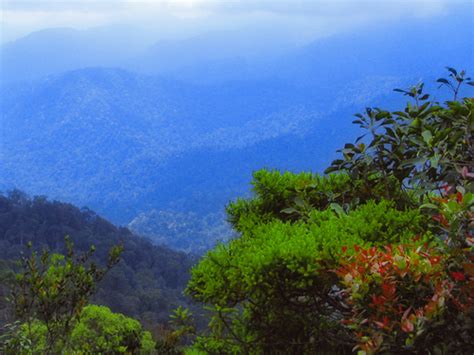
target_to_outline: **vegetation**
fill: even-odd
[[[225,221],[225,213],[208,214],[204,216],[189,212],[163,211],[152,210],[150,211],[141,213],[128,224],[128,228],[134,233],[149,238],[155,245],[164,245],[173,249],[197,255],[201,255],[215,246],[217,240],[226,241],[232,237],[232,232],[230,227]]]
[[[193,349],[213,353],[311,353],[320,352],[369,354],[379,352],[469,353],[474,342],[472,331],[474,324],[474,252],[473,248],[474,184],[473,162],[474,100],[469,98],[459,99],[461,84],[474,85],[463,72],[448,68],[449,79],[441,78],[438,83],[453,90],[453,99],[443,104],[430,100],[430,95],[423,93],[423,83],[401,92],[412,100],[403,110],[391,112],[376,108],[368,109],[354,121],[366,132],[352,144],[346,144],[341,151],[343,157],[334,161],[323,176],[307,173],[296,174],[262,170],[253,174],[254,197],[247,200],[240,199],[228,206],[229,220],[241,236],[210,251],[194,268],[186,290],[194,299],[205,304],[212,313],[207,332],[195,332],[189,312],[179,311],[176,315],[181,321],[180,328],[195,336]]]
[[[0,350],[5,354],[32,353],[54,354],[63,353],[100,353],[104,352],[121,353],[137,353],[141,351],[154,351],[155,344],[150,333],[143,330],[139,322],[120,314],[113,314],[108,307],[87,305],[91,294],[95,291],[97,284],[118,261],[122,249],[119,245],[110,250],[109,259],[105,268],[98,267],[91,259],[94,249],[82,255],[76,256],[71,241],[66,237],[67,255],[49,253],[45,251],[39,256],[33,251],[30,257],[22,259],[21,272],[17,273],[12,288],[10,301],[12,302],[15,313],[16,322],[5,326],[6,331],[0,338]]]
[[[462,84],[474,85],[464,73],[448,67],[449,77],[437,81],[453,91],[453,99],[443,104],[433,101],[420,84],[407,90],[396,90],[413,99],[402,111],[390,112],[376,108],[368,109],[354,121],[367,133],[341,149],[342,157],[334,161],[324,175],[261,170],[254,173],[254,196],[250,199],[240,199],[227,206],[229,221],[238,233],[238,237],[209,251],[193,269],[185,293],[205,306],[210,317],[207,329],[202,330],[189,309],[179,306],[172,315],[173,331],[160,325],[152,331],[156,339],[137,321],[103,306],[89,305],[98,282],[103,280],[96,297],[114,305],[115,290],[124,297],[138,296],[141,301],[122,304],[132,308],[140,305],[138,314],[145,325],[152,323],[147,306],[160,299],[161,287],[178,290],[186,276],[179,273],[191,262],[184,255],[155,247],[124,229],[116,228],[87,210],[80,211],[69,205],[49,202],[40,197],[30,200],[17,191],[1,198],[2,240],[3,259],[10,259],[9,254],[24,248],[32,238],[54,250],[61,250],[58,237],[70,233],[82,254],[77,254],[68,238],[63,254],[33,251],[21,260],[20,271],[13,280],[9,263],[0,264],[0,278],[13,281],[11,302],[17,321],[7,325],[0,339],[2,350],[8,353],[129,353],[152,352],[178,354],[183,352],[219,354],[304,353],[403,353],[466,354],[472,352],[474,321],[474,169],[473,157],[474,99],[459,99]],[[161,252],[175,259],[160,264],[156,256]],[[168,278],[164,283],[155,283],[160,272]],[[90,248],[92,239],[99,243],[100,249]],[[129,288],[122,292],[122,279]],[[157,306],[167,310],[168,303]],[[9,307],[1,307],[3,315]]]
[[[100,266],[105,267],[109,256],[108,252],[113,246],[121,244],[124,249],[120,260],[105,276],[92,296],[91,302],[109,307],[113,311],[137,319],[150,328],[159,323],[166,323],[173,308],[187,303],[182,293],[188,279],[188,272],[195,259],[183,253],[163,247],[155,246],[147,240],[132,234],[129,230],[115,226],[86,208],[80,209],[72,205],[55,201],[50,201],[43,197],[30,198],[19,191],[13,191],[5,195],[0,195],[0,260],[5,260],[0,265],[0,270],[5,270],[4,275],[8,275],[14,266],[12,261],[17,260],[21,253],[26,252],[28,242],[32,242],[33,250],[40,252],[45,249],[53,253],[67,254],[64,242],[64,236],[68,235],[77,253],[88,253],[91,245],[95,245],[95,253],[90,258]],[[0,313],[7,304],[2,297],[0,303]],[[4,287],[6,296],[6,284],[1,283],[0,293]],[[2,321],[6,322],[7,312],[5,311]]]
[[[63,336],[54,343],[52,349],[48,337],[48,326],[43,322],[36,320],[31,323],[23,323],[14,334],[10,334],[3,350],[8,354],[14,354],[22,352],[37,353],[62,353],[66,352],[79,353],[137,353],[141,352],[150,353],[154,351],[155,345],[150,332],[143,330],[139,322],[120,314],[112,313],[108,307],[93,305],[87,305],[81,311],[76,322],[67,336]]]
[[[33,251],[30,257],[22,259],[22,271],[16,275],[10,299],[13,304],[16,318],[21,322],[28,333],[28,338],[32,339],[31,327],[39,321],[41,325],[41,333],[44,338],[42,350],[47,353],[58,352],[64,348],[68,348],[71,332],[78,320],[83,308],[88,302],[90,296],[95,290],[97,284],[111,267],[117,263],[122,247],[112,247],[106,268],[100,268],[89,259],[95,251],[92,247],[88,253],[79,256],[75,255],[72,243],[66,238],[67,255],[51,254],[46,250],[38,257],[37,253]]]

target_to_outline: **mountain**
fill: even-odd
[[[225,223],[225,218],[222,213],[211,213],[203,217],[193,212],[183,212],[156,210],[141,213],[128,224],[128,228],[135,233],[139,235],[146,236],[156,244],[161,245],[166,245],[175,250],[179,250],[190,253],[203,254],[208,250],[214,247],[217,242],[225,242],[231,239],[234,235],[229,224]]]
[[[88,251],[91,244],[96,247],[95,255],[99,263],[106,263],[109,248],[120,243],[125,247],[120,262],[109,272],[99,285],[97,292],[93,297],[92,302],[110,307],[115,312],[119,312],[138,319],[147,324],[166,323],[171,310],[178,305],[186,305],[187,301],[182,294],[188,278],[188,272],[196,259],[184,253],[174,251],[162,246],[155,246],[148,240],[132,234],[128,229],[117,227],[87,208],[80,209],[70,204],[49,200],[41,196],[31,198],[18,191],[13,191],[7,194],[0,195],[0,277],[5,274],[5,270],[14,266],[11,261],[19,259],[21,252],[27,252],[26,245],[31,242],[34,250],[48,249],[57,252],[65,253],[64,236],[69,235],[74,245],[74,249],[79,253]],[[5,320],[5,303],[3,297],[0,301],[0,323]],[[0,294],[7,294],[2,280]]]
[[[124,64],[132,57],[145,50],[150,43],[150,39],[141,31],[133,27],[117,25],[93,28],[86,30],[77,30],[69,28],[54,28],[37,31],[14,41],[3,44],[0,48],[1,54],[1,60],[0,83],[5,84],[26,81],[33,81],[45,76],[70,70],[94,66],[119,66]]]
[[[277,80],[229,83],[215,86],[195,86],[157,77],[140,75],[117,69],[96,68],[79,70],[49,77],[33,85],[11,87],[3,98],[0,189],[21,188],[32,194],[43,194],[82,205],[87,205],[119,223],[126,224],[140,213],[154,210],[198,211],[203,215],[220,211],[229,200],[245,193],[251,172],[263,166],[285,169],[322,169],[334,156],[334,152],[351,132],[351,114],[361,99],[369,100],[388,93],[401,80],[388,77],[371,78],[340,86],[343,100],[289,85]]]
[[[117,68],[93,67],[58,72],[27,83],[17,82],[3,85],[1,98],[0,189],[20,188],[31,194],[43,194],[79,205],[88,205],[117,224],[128,225],[158,241],[186,250],[210,246],[210,240],[224,237],[220,228],[211,228],[212,237],[202,231],[200,220],[214,220],[217,227],[224,223],[223,210],[228,201],[246,193],[252,172],[263,167],[297,171],[305,170],[322,171],[336,155],[336,150],[358,133],[351,123],[354,113],[381,102],[389,109],[397,106],[406,97],[391,94],[394,88],[406,88],[422,79],[431,83],[442,74],[444,64],[473,71],[472,36],[463,26],[470,16],[462,13],[457,16],[388,26],[355,34],[347,34],[319,40],[300,48],[268,57],[234,56],[234,51],[217,49],[216,43],[225,43],[226,35],[210,35],[195,41],[161,42],[145,53],[149,57],[140,61],[140,56],[133,57],[132,65],[151,64],[156,57],[171,63],[178,55],[181,59],[173,68],[165,66],[161,76]],[[162,215],[180,225],[195,226],[184,243],[176,237],[178,229],[161,221]],[[448,96],[447,91],[438,91],[435,98],[442,100]],[[205,43],[211,43],[214,52],[207,56]],[[204,238],[201,246],[188,240]],[[153,71],[154,67],[146,67],[142,72]]]
[[[474,35],[472,27],[472,5],[459,3],[456,12],[432,17],[405,19],[401,22],[391,21],[384,25],[378,23],[366,25],[356,32],[346,32],[328,35],[312,40],[294,30],[286,32],[284,28],[259,25],[247,26],[239,30],[211,31],[185,37],[163,39],[164,34],[139,27],[112,25],[82,30],[59,28],[41,30],[1,46],[1,84],[35,80],[45,76],[88,67],[115,67],[144,74],[164,76],[186,82],[205,84],[221,84],[229,81],[242,80],[252,81],[279,77],[285,82],[313,87],[315,82],[329,90],[334,82],[351,81],[367,76],[382,75],[409,76],[430,73],[446,65],[467,69],[472,66],[473,58]],[[167,33],[163,26],[160,32]]]
[[[447,65],[472,71],[474,60],[474,36],[472,24],[472,6],[460,6],[455,16],[449,15],[424,19],[413,19],[384,26],[376,25],[367,27],[359,31],[336,35],[318,40],[290,53],[275,62],[275,76],[287,82],[313,86],[316,80],[320,86],[332,87],[333,83],[348,82],[375,75],[415,77],[426,81],[437,78],[441,69]]]
[[[432,76],[446,65],[467,69],[472,68],[474,41],[472,22],[472,6],[459,4],[456,14],[423,19],[407,19],[401,24],[396,21],[383,26],[379,24],[369,25],[356,32],[348,32],[331,35],[297,45],[294,38],[286,37],[274,28],[273,33],[254,31],[250,34],[245,30],[239,35],[233,32],[211,33],[186,40],[159,42],[147,50],[130,68],[146,73],[166,75],[186,82],[201,83],[220,83],[231,80],[249,80],[279,78],[285,83],[312,88],[317,87],[329,90],[341,83],[378,75],[420,77]]]
[[[187,82],[201,83],[222,83],[230,80],[257,79],[268,78],[267,73],[263,68],[274,59],[297,48],[296,40],[290,33],[285,33],[284,29],[262,29],[249,28],[238,31],[212,31],[181,40],[163,40],[155,43],[128,63],[126,68],[146,74],[163,75]]]

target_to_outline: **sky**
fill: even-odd
[[[14,40],[29,33],[46,28],[65,27],[80,29],[112,25],[129,25],[145,29],[153,33],[160,39],[190,37],[197,34],[217,30],[232,30],[251,27],[276,29],[297,35],[302,41],[317,38],[371,24],[415,18],[423,18],[443,15],[455,11],[458,3],[472,3],[471,0],[374,0],[368,1],[352,0],[193,0],[0,0],[2,5],[0,15],[2,32],[1,37],[2,43]]]

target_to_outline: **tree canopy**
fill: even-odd
[[[221,244],[207,254],[193,269],[187,293],[210,309],[211,317],[207,331],[196,333],[193,348],[210,353],[310,353],[318,352],[341,353],[407,352],[464,353],[471,351],[474,307],[473,230],[474,203],[473,142],[474,122],[473,99],[459,97],[462,84],[473,84],[465,73],[448,67],[449,79],[442,78],[437,81],[453,90],[453,99],[444,103],[432,101],[421,84],[406,90],[396,89],[411,99],[403,109],[391,112],[378,108],[369,108],[354,121],[366,133],[340,150],[342,157],[334,161],[323,175],[262,170],[255,172],[253,182],[254,197],[233,202],[227,208],[230,222],[241,235],[227,244]],[[183,320],[190,321],[187,313]]]

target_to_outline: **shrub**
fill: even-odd
[[[414,99],[401,111],[390,112],[376,108],[368,110],[355,121],[369,134],[342,148],[342,158],[334,161],[324,177],[309,173],[296,174],[262,170],[254,174],[254,198],[247,200],[238,200],[228,206],[229,220],[241,236],[210,251],[193,270],[186,292],[196,300],[206,304],[211,314],[208,331],[195,337],[194,349],[215,353],[347,353],[357,349],[363,353],[382,351],[405,352],[466,353],[472,345],[473,313],[473,246],[472,168],[473,100],[467,98],[457,101],[460,86],[471,79],[449,67],[450,79],[439,79],[440,83],[453,88],[455,99],[443,105],[430,101],[421,84],[408,90],[397,90]],[[458,185],[456,195],[441,196],[441,190]]]

